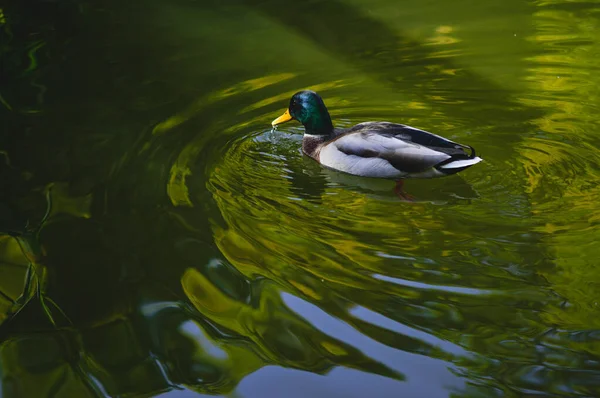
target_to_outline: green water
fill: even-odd
[[[565,1],[308,1],[291,3],[277,0],[220,2],[178,1],[8,1],[0,16],[1,83],[0,88],[0,397],[198,396],[255,397],[444,397],[597,396],[600,392],[600,204],[600,76],[600,2]],[[407,204],[394,196],[394,182],[359,178],[326,170],[300,153],[302,127],[293,121],[272,132],[269,123],[283,112],[294,92],[308,87],[321,93],[338,128],[372,119],[406,123],[473,146],[485,161],[455,176],[432,180],[408,180],[404,188],[416,201]]]

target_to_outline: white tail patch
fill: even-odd
[[[484,160],[478,157],[476,157],[471,159],[458,160],[439,166],[439,168],[444,169],[461,168],[473,165],[478,163]]]

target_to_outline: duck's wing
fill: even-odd
[[[329,145],[334,146],[336,150],[348,157],[348,161],[353,161],[359,163],[364,159],[383,159],[399,172],[406,173],[416,173],[424,171],[454,159],[469,159],[470,157],[461,145],[436,135],[404,125],[381,122],[367,122],[354,126],[336,137]]]
[[[452,155],[466,155],[465,148],[471,151],[470,157],[475,157],[475,153],[473,148],[467,145],[460,144],[435,134],[409,126],[405,125],[387,122],[365,122],[356,125],[346,130],[345,133],[360,132],[368,132],[386,136],[392,136],[401,140],[423,146]]]

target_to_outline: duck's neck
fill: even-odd
[[[304,153],[318,161],[320,151],[322,144],[330,139],[334,136],[334,128],[329,114],[323,102],[319,97],[320,102],[318,111],[309,112],[307,115],[303,115],[300,119],[305,129],[302,148]]]
[[[329,140],[333,134],[328,135],[316,134],[312,134],[307,131],[303,136],[302,147],[302,151],[307,155],[314,159],[318,160],[318,159],[322,144]]]
[[[302,114],[298,120],[302,123],[305,129],[305,134],[324,136],[329,136],[333,134],[334,127],[330,115],[322,101],[318,109],[313,109],[309,111],[303,111]]]

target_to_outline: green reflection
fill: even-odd
[[[308,1],[292,9],[284,1],[190,2],[105,2],[101,5],[73,0],[61,2],[14,2],[2,9],[0,50],[3,62],[1,154],[0,171],[0,309],[1,316],[0,369],[3,396],[111,396],[195,393],[214,395],[262,396],[285,387],[318,395],[340,390],[358,396],[429,392],[443,396],[594,395],[598,373],[597,312],[598,164],[596,67],[598,8],[594,2],[473,2]],[[413,204],[398,203],[387,183],[348,177],[323,169],[298,153],[301,130],[291,126],[271,134],[269,124],[294,92],[306,87],[325,93],[333,118],[343,127],[371,119],[406,123],[474,144],[487,162],[467,175],[442,181],[411,182],[407,189],[419,199]],[[41,263],[39,279],[54,326],[40,306],[18,304],[18,296],[33,297],[25,282],[32,260]],[[37,226],[47,208],[42,192],[52,183],[52,212],[37,235],[25,234],[27,222]]]

